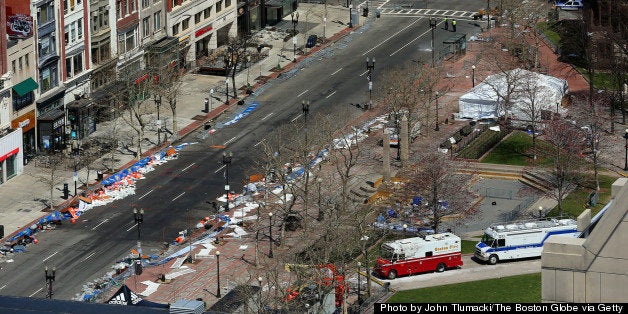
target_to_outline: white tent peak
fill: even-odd
[[[502,117],[506,114],[504,107],[504,97],[508,94],[512,105],[508,114],[511,118],[529,120],[526,113],[526,104],[530,104],[530,98],[534,99],[535,107],[564,115],[567,111],[560,106],[563,97],[568,91],[568,84],[566,80],[519,68],[512,70],[491,75],[459,98],[459,117],[476,120]],[[530,90],[536,91],[531,96]]]

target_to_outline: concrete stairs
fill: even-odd
[[[529,170],[522,166],[518,166],[495,164],[489,164],[472,162],[465,164],[457,170],[458,173],[462,173],[479,175],[479,177],[509,179],[517,180],[529,186],[544,192],[549,192],[554,188],[551,182],[549,173],[543,171]]]
[[[554,189],[553,184],[552,186],[551,180],[548,173],[540,171],[525,171],[522,176],[523,177],[519,180],[523,183],[527,185],[542,191],[544,192],[548,192]]]
[[[378,187],[382,180],[382,176],[378,174],[369,175],[366,179],[357,180],[351,187],[350,190],[349,197],[353,202],[361,204],[367,204],[372,202],[374,197],[378,195]]]

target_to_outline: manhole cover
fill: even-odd
[[[197,115],[192,118],[194,120],[203,121],[205,120],[205,116],[203,115]]]

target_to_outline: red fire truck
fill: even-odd
[[[442,233],[398,240],[382,244],[380,255],[382,256],[377,259],[374,267],[374,271],[383,278],[394,279],[399,276],[409,275],[432,271],[442,272],[450,268],[456,268],[462,266],[463,262],[461,258],[461,239],[452,233]]]

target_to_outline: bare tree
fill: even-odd
[[[54,196],[54,191],[57,185],[63,183],[63,171],[67,171],[67,165],[65,164],[62,156],[54,154],[55,155],[48,155],[40,156],[35,159],[35,165],[42,170],[34,174],[38,181],[44,183],[50,192],[47,204],[50,210],[54,210],[55,203]]]
[[[561,217],[563,213],[562,202],[564,198],[575,186],[580,176],[581,161],[578,155],[582,149],[583,145],[583,135],[581,130],[569,122],[564,120],[552,120],[547,123],[544,134],[544,139],[549,145],[545,146],[539,150],[539,155],[543,156],[551,161],[549,181],[553,184],[554,189],[548,192],[549,196],[556,200],[558,204],[558,213]]]
[[[249,50],[259,45],[255,37],[248,35],[242,35],[237,37],[229,37],[226,48],[224,52],[224,60],[227,76],[230,76],[233,89],[233,98],[237,99],[237,93],[235,77],[240,66],[241,69],[253,53]]]
[[[179,94],[182,82],[182,71],[177,62],[177,56],[170,54],[174,60],[164,59],[163,57],[158,61],[162,62],[159,66],[153,67],[151,70],[152,85],[148,87],[152,91],[159,115],[159,107],[164,101],[167,105],[171,112],[173,121],[172,132],[176,140],[178,134],[177,113],[177,98]],[[162,120],[159,116],[157,120]],[[161,128],[161,124],[157,126]],[[157,132],[161,132],[160,128]]]
[[[149,100],[151,89],[151,84],[148,78],[148,73],[141,79],[131,80],[127,77],[123,81],[126,85],[125,92],[116,95],[117,110],[121,111],[120,117],[134,130],[135,134],[133,141],[135,146],[134,151],[130,147],[126,147],[133,152],[137,160],[142,156],[142,143],[145,138],[146,128],[149,124],[153,109]]]
[[[438,232],[444,216],[457,215],[464,214],[468,209],[468,205],[472,198],[471,194],[466,188],[466,183],[470,178],[465,175],[457,174],[456,170],[459,166],[454,164],[447,154],[443,154],[434,147],[426,147],[420,152],[416,153],[413,164],[406,169],[402,169],[403,175],[408,181],[397,193],[401,195],[401,198],[407,199],[409,195],[422,195],[427,202],[430,224],[434,231]]]

